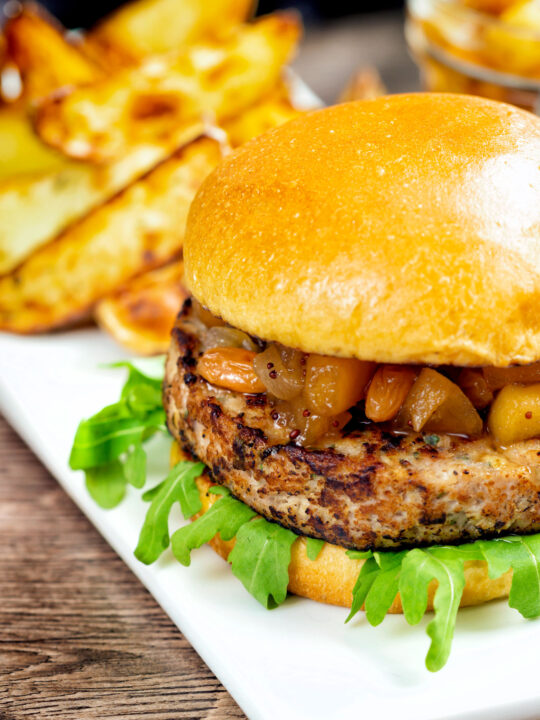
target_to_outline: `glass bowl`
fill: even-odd
[[[437,92],[455,92],[473,94],[508,102],[540,114],[540,3],[536,0],[474,0],[476,8],[466,5],[467,0],[407,0],[406,38],[421,72],[423,84],[426,90]],[[479,11],[482,6],[493,11],[503,9],[499,14]]]

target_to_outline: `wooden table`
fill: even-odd
[[[174,720],[181,718],[216,720],[245,717],[240,709],[149,594],[126,567],[2,418],[0,422],[0,720],[76,720],[120,718]],[[416,74],[406,54],[399,16],[389,15],[377,18],[344,21],[326,29],[308,33],[295,68],[327,102],[331,102],[358,65],[377,64],[390,90],[415,88]]]

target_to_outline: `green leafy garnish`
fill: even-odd
[[[373,552],[370,550],[361,551],[355,550],[347,550],[346,553],[347,556],[352,559],[367,559],[373,557]]]
[[[70,468],[75,469],[87,469],[104,465],[119,457],[133,446],[141,442],[142,435],[150,430],[155,431],[164,427],[164,416],[163,411],[157,411],[144,417],[125,417],[125,407],[122,403],[118,403],[105,409],[107,413],[104,417],[99,414],[81,423],[77,431],[70,459]]]
[[[379,571],[378,563],[374,557],[368,557],[362,567],[354,587],[351,608],[350,612],[345,622],[350,621],[362,607]]]
[[[121,364],[129,368],[129,373],[119,401],[105,408],[87,420],[80,423],[75,436],[69,462],[71,469],[86,469],[102,465],[117,458],[131,447],[146,439],[157,430],[166,430],[164,412],[161,399],[161,380],[145,375],[136,366],[129,364]]]
[[[427,633],[432,640],[426,659],[426,667],[433,672],[443,667],[449,656],[457,615],[465,583],[464,574],[464,561],[456,550],[454,559],[437,553],[438,547],[426,550],[415,549],[408,552],[403,560],[399,586],[405,618],[411,625],[419,622],[426,610],[429,584],[435,579],[438,583],[433,602],[434,617],[427,627]]]
[[[163,359],[153,359],[152,363],[145,362],[150,369],[145,371],[132,363],[118,363],[113,367],[127,367],[128,377],[123,387],[119,401],[106,407],[90,418],[81,422],[76,433],[69,460],[70,468],[85,470],[87,477],[87,485],[92,496],[101,507],[109,509],[118,504],[124,496],[126,483],[142,489],[146,479],[146,453],[141,445],[157,432],[166,432],[165,415],[162,404],[160,371],[163,376]]]
[[[127,482],[131,484],[135,488],[139,489],[143,487],[146,481],[146,453],[141,443],[138,443],[129,451],[124,463],[124,474]]]
[[[209,489],[209,493],[221,495],[206,512],[189,525],[182,527],[175,532],[171,540],[173,553],[180,563],[187,566],[191,560],[191,551],[210,541],[217,534],[226,541],[236,537],[236,543],[228,558],[233,572],[241,581],[249,592],[266,608],[274,608],[286,599],[289,580],[288,569],[291,557],[291,546],[298,537],[294,533],[261,517],[256,517],[256,513],[244,503],[232,497],[226,488],[215,486]]]
[[[429,594],[433,594],[433,616],[426,629],[431,641],[426,660],[426,667],[433,672],[442,668],[449,656],[458,611],[465,584],[465,564],[470,561],[486,561],[490,578],[495,579],[513,570],[509,604],[527,618],[540,617],[540,534],[521,537],[515,536],[454,546],[439,546],[397,551],[347,550],[350,560],[364,560],[352,593],[352,603],[347,622],[364,606],[367,621],[375,626],[381,623],[399,592],[405,618],[410,625],[418,624],[426,613]],[[236,576],[262,605],[270,609],[283,602],[287,595],[292,545],[298,537],[293,532],[256,515],[252,509],[232,496],[226,488],[214,485],[208,492],[219,496],[207,511],[190,524],[177,530],[169,538],[169,514],[177,501],[186,519],[199,512],[202,506],[196,479],[204,470],[203,464],[186,461],[177,464],[164,480],[142,494],[142,499],[150,503],[135,552],[138,559],[147,564],[154,562],[171,542],[174,555],[184,565],[189,565],[192,551],[219,534],[223,540],[236,540],[228,559]],[[146,453],[143,444],[157,432],[167,432],[161,398],[163,358],[145,366],[119,363],[129,371],[119,400],[79,425],[70,457],[71,468],[85,470],[88,492],[102,508],[114,508],[124,497],[127,484],[142,490],[146,481]],[[306,537],[306,554],[312,561],[317,558],[324,544],[322,540]],[[426,435],[424,441],[435,447],[441,439],[436,435]]]
[[[289,579],[288,568],[290,561],[292,544],[298,538],[293,532],[259,517],[240,528],[236,536],[236,543],[228,559],[232,566],[232,571],[241,581],[249,592],[264,606],[269,609],[281,604],[286,598]]]
[[[226,541],[235,537],[240,528],[257,514],[242,502],[227,494],[216,501],[204,514],[188,525],[182,527],[173,534],[171,541],[173,553],[179,562],[187,567],[190,563],[191,550],[198,548],[211,540],[218,532],[222,539]]]
[[[217,495],[230,495],[230,491],[224,486],[215,485],[215,486],[210,487],[208,490],[208,494]]]
[[[126,479],[124,475],[122,464],[118,460],[114,460],[98,468],[89,468],[86,473],[86,486],[89,493],[95,502],[101,507],[105,509],[110,509],[119,504],[125,495],[126,485]]]
[[[141,496],[141,499],[145,502],[151,502],[160,490],[163,485],[165,481],[158,482],[158,484],[144,492]]]
[[[362,567],[353,592],[353,602],[348,620],[352,618],[364,604],[368,622],[373,625],[379,624],[399,591],[405,619],[412,625],[418,624],[426,612],[428,601],[428,588],[432,582],[436,581],[433,603],[434,615],[426,630],[431,642],[426,659],[426,666],[431,672],[443,668],[449,656],[458,611],[465,584],[465,563],[472,560],[483,560],[487,562],[490,576],[494,580],[513,568],[513,574],[509,604],[527,618],[540,617],[540,535],[533,535],[474,542],[458,546],[440,546],[395,552],[389,551],[371,553]],[[353,558],[365,557],[365,553],[349,551],[348,555]]]
[[[401,564],[407,551],[392,553],[374,553],[374,558],[378,566],[378,572],[371,583],[370,589],[365,600],[365,606],[366,618],[371,625],[376,626],[382,622],[396,596],[398,589],[398,581],[400,576]]]
[[[517,610],[526,618],[534,618],[540,616],[540,535],[530,535],[532,536],[514,537],[490,541],[480,541],[476,544],[480,547],[489,567],[490,577],[497,578],[512,567],[513,570],[513,580],[509,597],[509,606]]]
[[[322,549],[325,543],[325,540],[315,538],[307,537],[306,540],[306,554],[310,560],[315,561]]]
[[[201,463],[195,463],[187,461],[181,461],[175,465],[153,498],[146,515],[135,552],[135,556],[143,563],[150,564],[155,561],[168,546],[170,541],[168,522],[171,509],[175,502],[179,502],[184,517],[189,518],[200,510],[202,506],[195,479],[201,475],[205,466]]]

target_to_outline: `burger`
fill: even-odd
[[[344,104],[312,112],[252,140],[229,156],[204,182],[191,206],[184,245],[185,279],[191,293],[177,318],[165,367],[163,402],[169,430],[176,443],[175,458],[202,462],[207,470],[196,482],[199,501],[196,525],[206,517],[206,531],[181,528],[176,556],[208,539],[216,551],[233,562],[233,571],[253,590],[235,563],[239,542],[258,568],[270,546],[285,568],[284,589],[323,602],[364,609],[374,625],[388,612],[404,612],[408,622],[418,622],[427,608],[436,610],[428,668],[437,670],[447,659],[457,608],[505,596],[527,617],[540,615],[536,582],[540,561],[540,474],[540,119],[515,107],[475,97],[438,94],[408,94]],[[264,540],[251,540],[243,530],[264,526]],[[220,522],[212,524],[209,514],[220,506]],[[229,506],[241,521],[226,517]]]
[[[210,483],[222,485],[261,516],[296,533],[329,543],[333,551],[317,576],[306,554],[298,555],[290,571],[292,592],[325,602],[350,606],[356,574],[345,550],[385,550],[471,542],[477,539],[540,532],[540,119],[507,105],[468,96],[413,94],[345,104],[313,112],[257,138],[227,158],[204,183],[191,207],[184,247],[186,282],[192,293],[178,317],[166,366],[163,400],[171,433],[181,448],[207,465]],[[508,593],[512,573],[492,580],[481,562],[467,568],[462,604],[479,603]],[[225,556],[231,547],[216,537],[214,547]]]

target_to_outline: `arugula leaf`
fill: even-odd
[[[306,540],[306,554],[310,560],[315,561],[322,549],[325,543],[325,540],[315,538],[307,537]]]
[[[408,552],[403,559],[403,566],[399,586],[405,617],[410,624],[414,624],[420,620],[426,609],[429,584],[435,579],[438,583],[433,600],[434,616],[426,630],[432,641],[426,659],[426,667],[433,672],[443,667],[449,657],[456,619],[465,583],[464,572],[464,561],[457,552],[454,559],[443,553],[439,555],[436,548],[422,549],[417,548]]]
[[[121,400],[126,402],[136,412],[144,408],[150,398],[154,400],[153,407],[161,406],[161,392],[164,375],[165,355],[141,359],[132,362],[126,361],[115,362],[108,366],[114,368],[127,368],[128,376],[121,392]],[[146,388],[147,390],[141,392],[141,388]]]
[[[145,502],[151,502],[163,486],[165,481],[158,482],[158,484],[144,492],[141,496],[141,499]]]
[[[120,368],[126,368],[130,371],[127,383],[139,384],[141,381],[150,383],[154,382],[159,387],[162,383],[164,377],[165,369],[166,355],[162,354],[155,356],[140,358],[130,361],[124,360],[111,363],[105,367]]]
[[[111,509],[118,505],[124,497],[126,488],[126,479],[124,475],[122,465],[117,459],[109,463],[96,468],[90,468],[85,472],[86,485],[88,492],[97,504],[104,509]]]
[[[357,614],[362,607],[371,588],[376,578],[380,571],[379,565],[374,557],[368,557],[362,566],[353,590],[353,596],[350,613],[345,621],[347,623]]]
[[[144,485],[146,480],[146,453],[142,446],[141,442],[139,442],[130,449],[124,463],[124,474],[127,482],[137,489],[141,489]]]
[[[382,622],[398,592],[398,582],[402,561],[407,551],[384,553],[374,553],[374,558],[380,570],[370,584],[365,601],[365,611],[367,620],[371,625],[376,626]]]
[[[175,502],[179,502],[183,514],[187,518],[199,511],[202,507],[195,479],[201,475],[205,466],[201,463],[195,463],[188,461],[181,461],[175,465],[154,497],[146,515],[137,546],[134,552],[137,559],[146,564],[154,562],[169,545],[169,537],[168,520],[171,509]]]
[[[71,468],[75,470],[88,468],[106,464],[117,458],[131,446],[139,441],[146,424],[136,417],[127,418],[119,415],[105,418],[92,418],[81,423],[77,430],[69,462]]]
[[[353,550],[347,550],[346,553],[347,556],[352,559],[367,559],[373,557],[373,552],[370,550],[363,551]]]
[[[437,671],[445,665],[450,654],[456,619],[465,585],[464,568],[464,562],[459,560],[442,560],[437,557],[437,548],[430,549],[430,554],[438,565],[433,571],[438,583],[433,602],[434,618],[427,626],[426,631],[432,641],[426,657],[426,668],[433,672]]]
[[[145,440],[158,431],[166,432],[166,417],[162,406],[161,389],[161,379],[145,373],[131,363],[120,363],[115,366],[128,367],[128,377],[123,387],[119,401],[104,408],[89,419],[82,421],[77,429],[69,461],[70,467],[75,470],[95,467],[109,463],[127,452],[131,446],[136,445]]]
[[[265,607],[269,609],[282,603],[286,598],[289,579],[288,569],[291,557],[291,547],[297,537],[293,532],[259,517],[241,526],[236,536],[236,544],[228,558],[232,566],[232,571],[241,581],[249,592]]]
[[[216,485],[209,488],[208,491],[209,494],[218,495],[230,495],[230,491],[224,486]]]
[[[405,618],[411,624],[417,624],[426,613],[430,585],[434,583],[433,618],[426,628],[431,641],[426,660],[427,669],[436,671],[444,665],[449,655],[457,614],[465,582],[465,563],[474,559],[487,562],[489,575],[493,579],[513,570],[509,604],[527,618],[540,616],[540,534],[527,536],[513,536],[455,546],[442,546],[400,551],[346,551],[349,559],[365,559],[355,584],[348,622],[364,605],[368,622],[375,626],[382,622],[399,590]],[[115,367],[126,367],[129,373],[118,402],[110,405],[79,425],[70,457],[71,468],[85,470],[87,490],[102,508],[114,508],[124,497],[128,483],[139,489],[145,485],[146,455],[142,444],[156,432],[167,432],[161,396],[163,357],[150,362],[118,363]],[[173,552],[181,563],[189,566],[191,552],[219,533],[224,540],[237,539],[229,557],[233,572],[256,599],[267,608],[275,607],[286,599],[292,546],[297,537],[294,533],[264,519],[231,495],[225,487],[213,486],[208,492],[222,496],[196,521],[176,531],[172,538]],[[175,466],[164,481],[142,494],[142,500],[151,501],[135,553],[142,562],[152,563],[170,543],[168,524],[170,509],[178,501],[185,517],[190,517],[202,508],[195,479],[204,469],[203,464],[184,461]],[[320,540],[306,537],[306,554],[315,561],[324,543]],[[439,436],[427,436],[426,440],[438,444]]]
[[[220,498],[202,515],[190,524],[180,528],[173,534],[171,541],[173,553],[179,562],[187,567],[190,563],[190,556],[191,550],[198,548],[212,539],[218,532],[223,540],[231,540],[242,526],[257,514],[243,503],[229,495],[225,495]]]
[[[540,616],[540,535],[526,536],[490,541],[479,541],[490,571],[490,577],[498,577],[512,568],[513,576],[509,599],[509,606],[519,611],[526,619]]]
[[[148,413],[162,406],[162,393],[161,386],[156,387],[147,383],[132,387],[128,393],[122,392],[122,397],[130,411],[139,416],[143,416]]]

